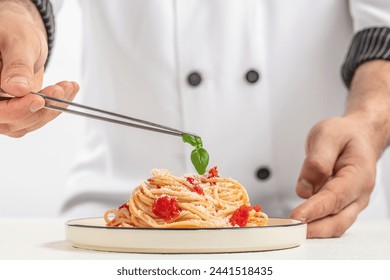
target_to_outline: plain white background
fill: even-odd
[[[0,217],[56,217],[61,206],[62,199],[65,193],[65,183],[75,150],[77,150],[82,136],[82,118],[63,114],[54,121],[39,130],[19,139],[15,139],[0,135]],[[62,80],[73,80],[81,83],[81,90],[76,99],[78,102],[82,97],[81,68],[81,50],[82,42],[81,11],[77,0],[66,0],[63,5],[60,12],[56,18],[56,42],[53,54],[45,76],[44,85],[49,85]],[[389,172],[390,160],[390,153],[389,150],[383,158],[385,168],[382,171],[383,180],[386,186],[390,186],[390,176]],[[387,195],[390,202],[390,188],[386,187]]]
[[[64,192],[64,185],[68,170],[71,164],[74,151],[78,146],[82,131],[81,118],[63,114],[43,128],[18,139],[10,138],[0,134],[0,217],[53,217],[57,215]],[[80,81],[81,47],[82,43],[81,12],[77,0],[66,0],[63,5],[60,12],[56,18],[56,41],[54,51],[45,75],[44,86],[50,85],[63,80],[69,80]],[[82,90],[76,99],[79,100],[82,95]]]

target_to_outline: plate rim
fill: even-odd
[[[281,218],[277,217],[271,217],[268,219],[272,219],[291,220],[296,223],[276,225],[269,225],[249,227],[231,227],[209,228],[156,228],[134,227],[111,227],[98,225],[94,225],[72,224],[72,223],[83,220],[104,219],[103,217],[90,217],[88,218],[79,218],[71,219],[65,222],[65,225],[68,227],[89,228],[105,230],[117,230],[144,231],[142,230],[151,231],[207,231],[230,230],[247,230],[276,228],[287,227],[294,227],[307,224],[299,219],[288,218],[284,217]]]

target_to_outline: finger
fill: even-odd
[[[79,86],[76,82],[62,81],[56,84],[60,86],[64,89],[64,94],[65,92],[63,99],[69,101],[73,100],[79,90]]]
[[[57,85],[51,85],[40,91],[40,93],[45,94],[43,95],[49,96],[60,99],[64,99],[65,93],[64,88],[56,84]],[[46,123],[51,120],[58,116],[60,112],[52,110],[45,109],[38,111],[39,117],[43,123]],[[46,104],[51,104],[60,107],[65,107],[62,104],[54,102],[55,101],[46,100]]]
[[[29,94],[23,97],[16,98],[6,101],[0,101],[0,123],[5,124],[10,124],[19,122],[27,118],[31,115],[39,110],[44,107],[45,103],[42,97],[33,94]]]
[[[3,64],[1,75],[1,88],[6,92],[19,97],[25,95],[34,89],[36,81],[34,80],[35,72],[43,68],[44,61],[41,48],[37,46],[31,46],[30,42],[10,42],[6,38],[1,44],[1,52]]]
[[[80,88],[79,84],[77,82],[73,82],[72,80],[73,89],[73,93],[72,91],[73,97],[79,92]]]
[[[34,86],[32,87],[32,91],[34,92],[38,92],[42,87],[43,82],[43,78],[45,69],[42,66],[42,68],[35,72],[34,77]]]
[[[321,190],[316,194],[312,196],[292,211],[291,215],[292,217],[310,222],[330,215],[336,214],[346,207],[348,205],[359,198],[360,191],[361,191],[360,183],[358,176],[353,176],[357,173],[349,170],[353,167],[347,167],[337,173],[337,176],[327,182]],[[361,196],[370,196],[365,193]]]
[[[60,99],[70,101],[72,101],[77,93],[79,89],[79,87],[77,83],[76,82],[62,81],[55,85],[47,87],[40,92],[46,95],[54,97]],[[55,111],[49,110],[43,110],[41,113],[45,116],[52,116],[57,117],[60,113]],[[63,103],[57,103],[53,101],[52,103],[57,106],[65,108],[69,106],[68,105]],[[48,101],[46,102],[50,102],[52,101]]]
[[[309,223],[307,229],[307,238],[324,238],[339,237],[344,234],[349,227],[353,224],[361,210],[365,207],[355,202],[345,208],[339,213],[335,215],[326,217],[322,219]]]
[[[332,176],[334,165],[342,148],[340,141],[335,141],[335,138],[330,133],[318,132],[312,132],[308,138],[306,148],[306,157],[303,163],[296,187],[296,193],[303,198],[307,198],[318,192],[318,191],[326,182]]]
[[[27,129],[21,129],[23,130],[8,132],[10,133],[5,133],[5,135],[6,135],[13,138],[20,138],[27,134],[28,133]]]
[[[57,98],[67,100],[72,100],[77,92],[79,88],[77,83],[69,82],[61,82],[57,84],[46,88],[41,91],[43,94]],[[58,116],[61,113],[57,111],[43,109],[38,112],[33,116],[32,116],[28,122],[31,125],[26,128],[27,133],[36,130],[40,128]],[[56,104],[56,106],[66,107],[66,105],[62,104]]]

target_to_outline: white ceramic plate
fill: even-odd
[[[86,218],[68,221],[66,224],[66,237],[72,246],[79,248],[103,251],[107,251],[141,253],[212,253],[235,252],[248,252],[284,249],[300,246],[306,238],[306,225],[298,220],[283,218],[270,218],[267,226],[259,227],[237,228],[188,229],[161,229],[139,228],[128,228],[106,227],[103,218]]]

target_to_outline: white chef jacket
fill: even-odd
[[[295,186],[304,158],[305,139],[312,125],[326,118],[343,114],[347,91],[341,80],[340,69],[354,33],[367,27],[390,25],[390,1],[288,0],[206,0],[167,1],[155,0],[80,0],[83,13],[83,81],[84,103],[93,106],[196,133],[202,137],[204,145],[210,154],[210,167],[217,165],[221,176],[234,178],[243,184],[248,191],[252,204],[260,204],[270,216],[288,216],[289,212],[301,202],[295,192]],[[177,137],[87,120],[83,147],[76,156],[75,163],[67,183],[69,195],[64,201],[62,213],[72,217],[101,216],[106,209],[116,207],[127,200],[132,190],[143,180],[149,178],[152,168],[165,168],[177,175],[195,172],[190,160],[191,147]],[[385,216],[387,206],[381,180],[377,180],[371,203],[361,216]],[[248,83],[248,71],[255,76]],[[58,1],[52,1],[57,8]]]

